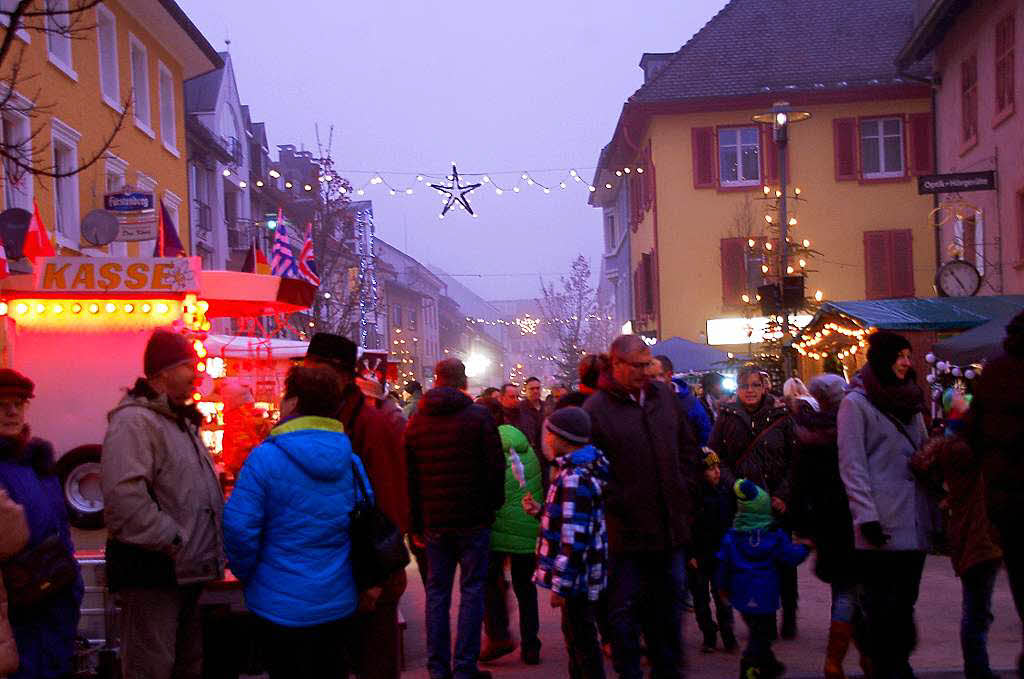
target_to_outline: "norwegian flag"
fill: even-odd
[[[314,286],[320,286],[321,280],[317,273],[313,241],[312,238],[312,226],[310,222],[307,229],[307,235],[299,256],[297,262],[298,270],[301,277]]]

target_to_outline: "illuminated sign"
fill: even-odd
[[[77,257],[57,257],[44,259],[35,266],[35,286],[39,291],[78,293],[158,293],[198,291],[199,258],[148,258],[144,259]]]
[[[707,336],[709,345],[725,345],[758,344],[765,341],[768,330],[769,319],[765,317],[756,317],[748,318],[736,318],[707,319]],[[790,325],[795,329],[802,328],[811,321],[812,316],[806,314],[790,316]]]
[[[0,303],[0,316],[8,315],[21,327],[43,330],[78,332],[91,332],[121,330],[138,330],[170,325],[181,318],[182,305],[180,300],[164,299],[68,299],[41,298],[37,299],[19,299],[6,303]]]

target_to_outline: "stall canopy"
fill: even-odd
[[[1020,307],[1007,312],[973,329],[934,344],[933,351],[939,359],[958,365],[968,365],[980,363],[997,355],[1002,351],[1003,342],[1006,336],[1006,327],[1012,318],[1020,312]]]
[[[1014,314],[1024,308],[1024,295],[1007,295],[960,298],[950,298],[942,297],[828,302],[822,305],[815,317],[803,332],[805,336],[819,327],[819,320],[829,316],[840,315],[855,320],[859,326],[898,331],[939,331],[968,330],[979,326],[995,318]]]
[[[722,363],[728,361],[728,353],[709,346],[677,337],[673,337],[650,346],[652,356],[665,355],[671,360],[676,372],[707,372],[720,368]]]

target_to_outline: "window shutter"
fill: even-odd
[[[885,231],[873,231],[864,233],[864,250],[866,278],[865,283],[866,299],[880,299],[889,297],[892,274],[889,243],[890,243],[890,233]]]
[[[700,128],[692,128],[692,144],[693,166],[694,188],[714,188],[716,184],[714,128],[710,127],[702,127]]]
[[[745,255],[746,239],[740,238],[726,238],[720,240],[721,248],[721,272],[723,303],[724,307],[735,307],[741,304],[741,296],[746,287]]]
[[[642,267],[642,275],[641,284],[644,290],[643,298],[644,304],[642,308],[645,315],[649,316],[653,314],[653,286],[652,282],[653,276],[652,258],[651,253],[644,253],[641,255]]]
[[[772,127],[768,125],[761,125],[761,144],[764,167],[764,183],[770,184],[778,181],[779,175],[778,161],[779,162],[778,148],[773,138],[773,134]]]
[[[910,115],[908,123],[911,154],[910,153],[912,174],[916,176],[933,174],[935,170],[933,139],[933,125],[931,113],[916,113]]]
[[[650,312],[657,319],[660,310],[659,305],[660,298],[659,283],[659,270],[657,260],[656,251],[652,249],[648,259],[648,276],[650,283],[650,287],[648,296],[649,300]]]
[[[855,118],[833,119],[834,135],[835,174],[836,181],[858,180],[857,147],[858,140],[857,129],[857,122]]]
[[[635,316],[639,318],[646,315],[646,291],[645,282],[646,276],[644,270],[646,262],[642,256],[634,273],[634,286]]]
[[[912,232],[909,228],[904,230],[896,230],[889,232],[891,240],[890,253],[892,284],[890,296],[895,297],[914,297],[914,272],[913,265]]]

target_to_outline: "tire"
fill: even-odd
[[[64,499],[71,526],[81,530],[98,530],[104,527],[102,490],[100,484],[100,463],[102,446],[96,445],[86,445],[74,449],[65,454],[57,461],[56,468],[61,484]]]

